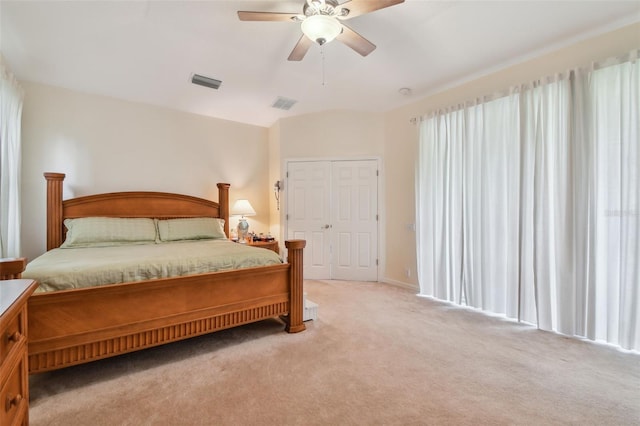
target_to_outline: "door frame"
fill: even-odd
[[[281,200],[281,208],[279,212],[280,234],[281,241],[285,240],[288,233],[288,221],[286,217],[289,207],[289,199],[287,173],[289,164],[297,162],[323,162],[346,161],[376,161],[378,167],[377,204],[378,213],[377,230],[378,235],[376,248],[378,253],[377,278],[379,283],[385,275],[385,265],[386,253],[383,249],[386,242],[385,232],[386,226],[385,198],[384,171],[382,158],[378,156],[351,156],[347,157],[311,157],[287,158],[282,160],[280,175],[280,180],[284,182]]]

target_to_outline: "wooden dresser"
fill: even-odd
[[[37,282],[29,279],[15,279],[11,280],[0,281],[0,426],[28,425],[28,405],[29,401],[28,382],[27,335],[27,300],[37,287]]]

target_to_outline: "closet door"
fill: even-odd
[[[377,161],[372,160],[364,161],[338,161],[332,162],[331,218],[331,275],[333,279],[369,281],[378,281],[377,268],[378,226],[377,203]]]
[[[303,271],[305,279],[331,279],[330,250],[330,234],[331,166],[330,162],[322,162],[307,161],[289,163],[287,173],[287,233],[288,239],[306,239],[306,246],[304,250],[304,266]]]
[[[287,172],[288,197],[287,208],[287,238],[306,239],[307,244],[304,254],[304,277],[310,279],[333,279],[375,281],[378,277],[377,265],[378,225],[377,206],[378,178],[377,173],[378,165],[376,160],[350,161],[299,161],[288,163]]]

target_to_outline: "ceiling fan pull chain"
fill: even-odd
[[[323,46],[320,46],[321,61],[322,73],[322,84],[323,88],[326,84],[325,76],[325,59],[324,50]]]

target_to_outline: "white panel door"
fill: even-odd
[[[377,255],[378,235],[377,212],[377,160],[364,160],[362,161],[304,161],[288,163],[287,178],[288,197],[287,210],[287,238],[305,239],[307,243],[304,254],[304,277],[311,279],[335,279],[373,281],[377,280]]]
[[[377,236],[378,232],[377,213],[377,162],[372,160],[365,161],[337,161],[332,163],[332,218],[331,222],[332,238],[332,278],[344,280],[377,281]]]
[[[331,279],[330,248],[330,200],[331,164],[327,162],[296,162],[288,164],[287,179],[288,198],[287,209],[287,231],[288,239],[302,239],[306,240],[303,271],[305,278],[314,279]]]

